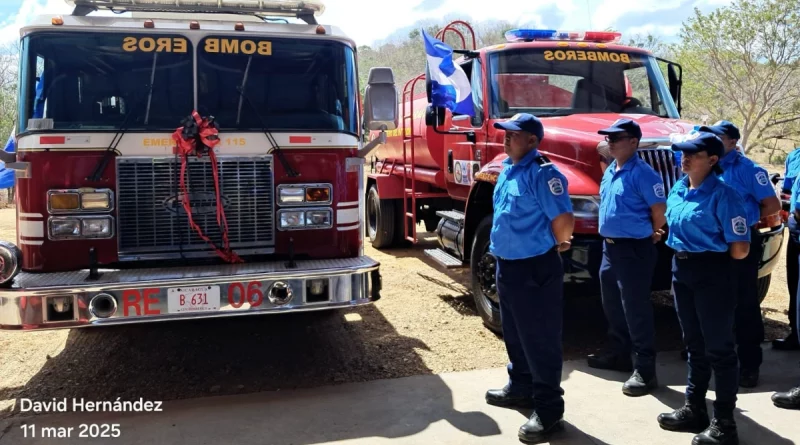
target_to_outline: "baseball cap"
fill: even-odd
[[[683,142],[672,144],[672,150],[691,153],[695,153],[703,151],[707,152],[709,156],[715,155],[721,158],[725,153],[724,145],[717,135],[710,132],[700,132],[697,136]]]
[[[536,136],[541,141],[544,135],[544,130],[543,125],[539,119],[532,115],[527,113],[519,113],[504,122],[496,122],[492,125],[496,128],[513,131],[526,131]]]
[[[703,126],[699,128],[699,131],[711,132],[718,136],[725,135],[733,139],[740,139],[740,131],[734,124],[729,121],[725,120],[721,120],[710,126]]]
[[[626,119],[622,118],[624,119],[619,119],[614,122],[611,127],[599,130],[598,134],[604,135],[608,135],[621,133],[625,132],[634,137],[641,140],[642,133],[639,125],[634,121],[630,119]]]

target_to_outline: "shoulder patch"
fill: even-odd
[[[540,166],[551,164],[551,161],[544,155],[540,155],[535,158],[535,162]]]
[[[733,232],[738,235],[745,235],[747,232],[747,227],[746,220],[743,216],[738,216],[731,219],[732,224]]]
[[[664,185],[661,183],[657,183],[653,185],[653,189],[656,196],[660,198],[664,198],[665,196],[665,192]]]
[[[557,195],[562,195],[564,191],[562,182],[560,178],[556,177],[554,177],[548,181],[548,185],[550,190],[552,194]]]
[[[769,180],[766,173],[765,172],[760,170],[756,174],[756,179],[759,184],[763,186],[764,186],[768,185],[769,181]]]

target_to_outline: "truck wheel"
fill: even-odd
[[[470,262],[471,272],[471,288],[478,312],[487,328],[498,334],[502,333],[499,302],[495,279],[496,269],[496,259],[489,253],[490,235],[492,223],[492,217],[490,215],[485,217],[477,227],[472,245]]]
[[[762,303],[766,296],[768,292],[770,286],[771,280],[771,274],[770,274],[763,277],[759,278],[757,283],[758,289],[758,293],[759,303]]]
[[[373,184],[369,189],[367,196],[366,209],[367,233],[370,240],[374,248],[382,248],[391,246],[394,238],[395,224],[395,205],[392,200],[380,199],[376,185]]]

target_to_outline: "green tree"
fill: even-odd
[[[677,60],[684,66],[684,94],[688,108],[697,113],[707,113],[717,119],[730,119],[740,127],[742,134],[741,142],[746,152],[775,139],[789,139],[800,135],[800,32],[800,0],[736,0],[730,6],[720,8],[706,15],[695,9],[695,14],[684,23],[680,34],[681,42],[676,49]]]

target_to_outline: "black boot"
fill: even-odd
[[[670,413],[664,413],[659,415],[657,420],[662,429],[671,431],[700,433],[709,426],[709,419],[707,409],[705,404],[693,404],[687,401],[684,406]]]
[[[773,394],[771,398],[775,406],[780,408],[789,409],[796,409],[800,410],[800,386],[793,388],[786,392],[777,392]]]
[[[800,349],[800,340],[798,339],[798,335],[796,331],[792,331],[789,336],[783,339],[779,339],[773,340],[772,345],[773,349],[780,350],[796,350]]]
[[[490,390],[487,391],[485,397],[487,403],[491,405],[502,407],[509,407],[532,408],[534,407],[534,401],[531,395],[513,394],[508,392],[508,385],[502,389]]]
[[[657,379],[654,373],[651,373],[649,378],[645,378],[637,369],[628,380],[623,384],[622,392],[626,395],[635,397],[646,395],[651,391],[657,387],[658,383]]]
[[[693,438],[692,445],[736,445],[739,443],[737,429],[734,419],[732,417],[728,418],[713,418],[708,428]]]
[[[589,368],[602,369],[619,371],[624,372],[629,372],[633,371],[633,364],[630,355],[619,355],[612,352],[607,352],[605,353],[589,355],[587,360]]]
[[[540,443],[546,441],[549,435],[554,432],[563,431],[564,427],[563,423],[563,419],[560,418],[554,421],[546,422],[546,423],[541,420],[538,413],[534,412],[526,423],[519,428],[518,435],[519,440],[525,443]]]
[[[759,369],[754,369],[754,370],[742,368],[740,369],[739,384],[740,387],[748,388],[752,388],[757,386],[759,378]]]

